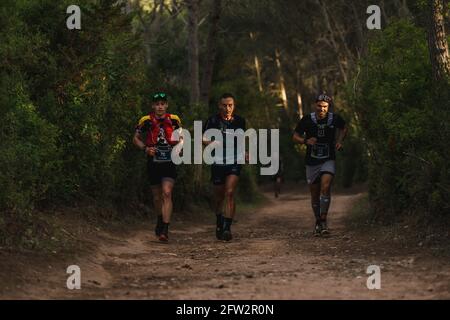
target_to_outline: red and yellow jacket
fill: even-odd
[[[161,118],[156,117],[156,116],[153,112],[148,115],[141,118],[136,128],[138,132],[146,135],[145,142],[147,146],[154,146],[158,144],[163,144],[166,142],[170,145],[176,145],[179,141],[172,141],[172,135],[173,131],[181,127],[181,122],[180,118],[176,115],[172,114],[166,114]]]

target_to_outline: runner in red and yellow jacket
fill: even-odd
[[[175,181],[177,176],[176,167],[171,158],[172,148],[176,145],[183,142],[181,137],[179,141],[173,141],[172,136],[174,131],[181,128],[181,119],[176,115],[167,113],[168,105],[167,94],[163,93],[157,93],[152,96],[152,107],[153,111],[149,114],[141,118],[136,128],[133,143],[144,152],[148,160],[147,164],[148,172],[148,176],[152,190],[154,205],[157,212],[157,222],[155,232],[160,241],[168,242],[168,231],[173,208],[172,197],[172,193]]]

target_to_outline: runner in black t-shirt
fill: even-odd
[[[305,116],[298,123],[294,133],[293,139],[295,143],[303,144],[307,145],[306,162],[306,171],[307,181],[310,186],[312,206],[316,220],[314,231],[314,235],[328,234],[327,217],[331,199],[331,194],[330,190],[332,181],[335,174],[335,151],[342,149],[342,144],[347,132],[346,122],[337,114],[334,114],[328,111],[332,99],[328,96],[322,93],[316,100],[315,112]]]
[[[216,237],[220,240],[230,241],[232,238],[231,225],[236,212],[234,195],[237,187],[242,166],[237,162],[247,161],[248,156],[246,152],[238,153],[236,140],[232,151],[227,149],[227,130],[237,130],[239,129],[246,130],[246,123],[244,118],[234,114],[235,104],[235,99],[233,95],[229,94],[223,94],[220,99],[219,106],[219,113],[209,118],[204,125],[203,132],[209,129],[217,129],[222,132],[223,140],[223,155],[222,164],[215,163],[211,167],[211,179],[214,185],[216,222]],[[208,145],[214,142],[204,138],[202,144]],[[223,205],[225,201],[225,209],[223,212]]]

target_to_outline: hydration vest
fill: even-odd
[[[158,119],[154,113],[150,113],[149,116],[151,123],[151,128],[150,132],[147,137],[147,142],[146,140],[148,146],[155,146],[158,142],[158,138],[162,129],[164,132],[164,137],[169,145],[174,145],[178,143],[177,141],[172,141],[173,126],[171,118],[171,114],[165,114],[163,118]]]
[[[329,112],[328,115],[327,122],[327,126],[330,127],[331,127],[333,120],[333,115],[334,117],[333,113]],[[311,113],[311,118],[314,124],[317,125],[318,123],[317,116],[316,118],[316,113]]]
[[[329,158],[330,154],[330,145],[327,143],[316,143],[315,145],[311,147],[311,156],[312,158],[321,159],[325,159]],[[332,126],[333,120],[333,113],[329,112],[328,114],[327,123],[323,125],[319,125],[318,122],[317,118],[315,113],[311,113],[311,118],[313,122],[317,127],[317,136],[318,138],[325,137],[326,135],[326,127],[334,128],[333,124]]]

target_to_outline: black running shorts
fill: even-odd
[[[151,186],[160,185],[163,180],[176,180],[177,174],[176,169],[176,165],[172,162],[155,162],[151,159],[149,159],[147,164],[148,174],[149,181]]]
[[[212,165],[211,168],[211,179],[214,185],[221,185],[225,184],[226,177],[230,175],[240,176],[242,165],[237,164],[234,164],[230,165]]]

